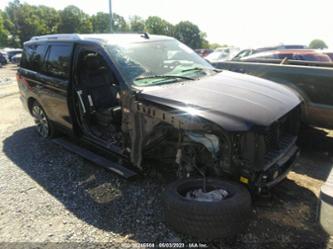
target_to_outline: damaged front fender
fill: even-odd
[[[164,109],[154,104],[135,101],[131,106],[129,111],[126,113],[127,119],[127,126],[126,128],[129,134],[131,144],[130,147],[130,155],[132,164],[133,164],[142,170],[143,151],[145,146],[152,140],[151,136],[157,126],[165,125],[179,131],[185,131],[187,136],[194,141],[203,144],[216,158],[219,151],[219,143],[218,139],[215,135],[207,134],[201,137],[197,131],[203,131],[208,132],[213,129],[213,126],[203,119],[195,117],[195,116],[185,112],[169,109]]]
[[[212,154],[213,158],[213,159],[217,160],[219,156],[220,148],[220,143],[219,139],[216,135],[212,134],[206,134],[190,132],[186,132],[185,134],[193,141],[201,144],[205,146],[210,153]]]

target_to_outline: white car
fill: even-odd
[[[21,60],[22,54],[23,53],[19,53],[11,57],[11,62],[15,64],[19,64]]]
[[[209,61],[211,63],[221,62],[227,60],[229,60],[234,57],[233,56],[239,52],[239,49],[234,47],[227,47],[223,48],[219,48],[217,49],[212,53],[205,57],[205,59]]]

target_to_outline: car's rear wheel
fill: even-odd
[[[36,129],[39,135],[44,138],[49,138],[54,136],[55,132],[54,126],[53,125],[49,120],[45,112],[41,106],[35,101],[32,105],[31,112],[34,119],[36,125]]]

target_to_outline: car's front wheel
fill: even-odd
[[[54,136],[55,132],[55,130],[52,124],[49,120],[45,112],[41,106],[36,102],[34,102],[31,109],[32,117],[33,115],[36,126],[36,129],[39,135],[44,138],[49,138]]]

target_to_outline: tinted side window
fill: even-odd
[[[66,79],[69,77],[70,63],[71,56],[72,52],[72,46],[70,45],[51,45],[49,48],[48,54],[45,67],[46,72],[48,75],[60,78]]]
[[[32,68],[29,62],[30,62],[30,61],[32,57],[32,55],[34,51],[32,47],[33,46],[25,46],[23,51],[21,60],[20,65],[20,67],[28,69],[32,69]]]
[[[40,72],[42,71],[42,67],[44,60],[46,50],[47,46],[45,45],[38,45],[36,48],[34,53],[33,54],[31,63],[32,65],[33,70]]]
[[[30,45],[25,47],[22,55],[21,64],[20,66],[24,68],[40,72],[41,70],[42,72],[42,67],[46,50],[47,46],[42,44],[33,44],[35,45]]]

